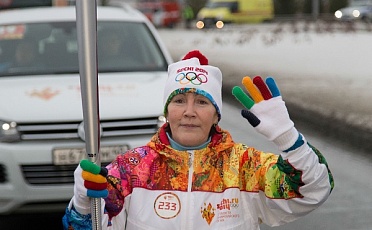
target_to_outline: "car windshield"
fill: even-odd
[[[354,1],[356,0],[352,1],[351,0],[350,6],[354,7],[357,6],[367,6],[372,5],[372,2],[369,0],[362,0]]]
[[[71,73],[79,73],[78,52],[76,22],[52,22],[50,23],[16,24],[17,25],[0,25],[0,76],[25,75],[62,74]],[[145,24],[133,22],[121,22],[105,21],[97,23],[97,42],[98,72],[120,72],[143,71],[165,71],[167,65],[158,45]]]
[[[210,9],[219,8],[231,8],[232,5],[234,5],[234,2],[208,2],[206,5],[207,8],[212,8]]]

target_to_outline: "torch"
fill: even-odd
[[[78,50],[79,64],[80,80],[82,101],[83,115],[85,134],[86,150],[88,159],[99,166],[101,165],[99,152],[100,140],[99,106],[98,93],[97,55],[97,4],[95,0],[76,0],[76,22],[77,28]],[[99,198],[91,198],[91,209],[93,230],[100,230],[102,225],[101,222],[101,202]]]

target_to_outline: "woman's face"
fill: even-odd
[[[174,96],[168,105],[167,113],[167,117],[172,134],[172,139],[177,142],[177,143],[187,147],[197,146],[205,143],[208,139],[212,125],[218,123],[218,116],[215,108],[211,102],[205,97],[201,95],[192,93],[187,93]]]

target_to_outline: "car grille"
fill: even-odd
[[[29,184],[35,184],[39,185],[44,184],[72,184],[74,181],[73,173],[77,166],[77,165],[58,166],[52,165],[23,165],[21,166],[24,177]]]
[[[21,139],[26,141],[31,140],[52,140],[75,139],[79,139],[78,131],[78,127],[81,121],[77,121],[75,122],[53,123],[39,123],[37,124],[33,123],[29,124],[25,123],[17,125],[17,129],[21,134]],[[137,119],[115,120],[109,120],[99,121],[102,128],[102,139],[109,137],[119,137],[123,136],[136,135],[153,134],[157,131],[158,127],[158,117],[151,117],[147,118]]]
[[[5,183],[7,180],[7,175],[5,166],[2,164],[0,164],[0,183]]]
[[[64,140],[79,139],[78,130],[81,121],[76,122],[54,123],[24,124],[18,124],[17,128],[21,134],[21,139],[24,141],[41,140]],[[34,185],[68,184],[72,184],[74,182],[73,173],[77,166],[78,165],[63,165],[43,164],[41,165],[21,165],[21,169],[24,177],[27,183]],[[101,139],[113,137],[121,137],[137,135],[154,134],[158,128],[158,117],[148,117],[150,118],[118,120],[109,120],[99,121],[102,128],[102,135]],[[6,178],[5,169],[4,171],[0,164],[0,183],[2,178]],[[102,163],[103,166],[109,163]]]
[[[21,168],[25,179],[29,184],[36,185],[49,185],[58,184],[60,185],[65,184],[73,184],[74,180],[74,172],[77,166],[78,165],[70,165],[58,166],[50,164],[45,164],[41,165],[22,165]],[[102,163],[101,166],[105,166],[109,163]]]

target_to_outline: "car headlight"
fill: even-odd
[[[360,16],[360,11],[358,10],[353,10],[352,15],[353,13],[353,16],[357,18],[358,17]]]
[[[221,29],[224,27],[224,22],[219,20],[219,21],[216,22],[216,28]]]
[[[10,122],[0,121],[0,142],[15,142],[20,140],[20,134],[17,129],[17,126],[16,122]]]
[[[339,10],[337,10],[334,15],[335,15],[336,18],[340,19],[342,16],[342,12]]]
[[[203,21],[199,20],[201,21],[199,21],[196,23],[196,27],[199,29],[203,29],[205,25]]]

